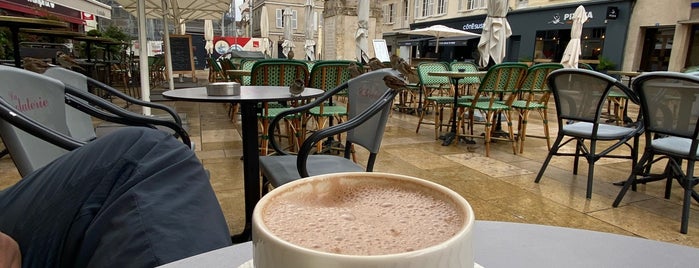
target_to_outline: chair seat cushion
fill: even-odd
[[[689,155],[689,151],[691,146],[692,141],[691,139],[676,137],[665,137],[663,138],[655,139],[651,141],[651,146],[655,149],[659,151],[669,152],[674,154],[685,155]],[[696,155],[699,156],[699,152],[695,152]]]
[[[519,109],[532,109],[530,110],[537,109],[546,109],[547,106],[544,104],[536,102],[530,102],[528,106],[526,100],[516,100],[510,105],[513,107]]]
[[[284,184],[302,178],[297,170],[296,163],[297,155],[275,155],[271,156],[260,156],[260,169],[274,187],[280,186]],[[331,155],[309,155],[307,162],[307,169],[310,176],[343,172],[364,172],[365,168],[355,163],[349,159],[343,157]]]
[[[618,139],[625,136],[632,134],[638,130],[635,128],[631,128],[619,126],[604,124],[599,124],[599,126],[596,138],[602,140],[609,140]],[[592,134],[593,124],[588,122],[578,122],[562,126],[562,132],[566,135],[587,138],[591,138]]]
[[[344,106],[334,105],[336,106],[329,106],[325,105],[327,106],[323,106],[323,112],[321,115],[320,111],[320,107],[314,107],[309,110],[309,113],[315,116],[323,116],[346,115],[347,113],[347,108]]]

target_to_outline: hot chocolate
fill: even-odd
[[[265,226],[274,234],[283,240],[309,249],[347,255],[385,255],[413,251],[439,244],[451,238],[466,226],[466,213],[456,205],[456,201],[435,190],[421,185],[393,179],[367,180],[353,178],[345,180],[336,180],[331,183],[319,181],[310,186],[301,185],[304,189],[286,189],[284,193],[276,196],[263,208],[262,215]]]

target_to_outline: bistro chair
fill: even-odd
[[[448,122],[443,122],[444,118],[444,109],[453,106],[454,99],[450,92],[451,88],[451,83],[448,77],[444,76],[433,76],[428,74],[431,72],[444,72],[450,70],[448,64],[443,62],[425,62],[418,65],[417,70],[420,86],[424,99],[422,106],[423,108],[420,112],[420,117],[416,129],[417,134],[422,124],[434,125],[435,139],[438,139],[440,132],[444,126],[448,126]],[[434,108],[434,118],[432,122],[423,120],[430,107]]]
[[[517,153],[516,147],[517,143],[513,131],[511,117],[511,107],[517,88],[527,71],[527,65],[522,63],[501,63],[493,66],[488,70],[480,84],[478,90],[471,100],[466,100],[458,102],[458,107],[462,115],[460,125],[468,124],[469,134],[464,133],[464,136],[474,138],[472,137],[484,138],[486,152],[486,156],[490,157],[490,145],[493,140],[504,140],[512,143],[513,153]],[[483,135],[474,135],[475,114],[484,114],[485,131]],[[508,132],[504,136],[500,136],[493,127],[498,127],[502,118],[508,126]]]
[[[214,58],[210,56],[206,58],[208,66],[209,66],[209,73],[208,80],[209,82],[213,82],[226,81],[227,79],[225,73],[224,73],[222,68]]]
[[[287,87],[292,85],[296,79],[302,79],[304,86],[308,84],[309,73],[305,62],[294,60],[265,59],[267,60],[259,60],[255,62],[252,68],[250,77],[252,86],[283,86]],[[258,116],[260,121],[262,137],[261,138],[261,155],[265,155],[269,152],[268,147],[269,140],[274,136],[267,136],[270,121],[278,114],[288,109],[290,104],[270,103],[266,102],[262,104],[262,110]],[[287,135],[289,139],[290,146],[297,146],[300,142],[301,135],[300,124],[300,114],[287,115]],[[295,138],[294,135],[300,135]]]
[[[460,94],[458,95],[462,96],[471,95],[471,88],[475,87],[476,88],[478,87],[481,81],[479,77],[463,77],[465,78],[459,79],[458,83],[460,86],[460,89],[463,89]],[[459,71],[463,70],[465,72],[475,72],[479,71],[477,66],[471,62],[456,61],[450,63],[450,71]],[[463,84],[463,88],[461,86]]]
[[[556,107],[558,126],[558,134],[550,150],[539,171],[535,180],[536,184],[541,180],[553,156],[574,156],[573,173],[577,175],[579,158],[584,158],[588,164],[586,199],[591,199],[595,163],[602,158],[613,158],[630,159],[633,167],[636,163],[637,157],[638,139],[643,130],[642,122],[638,122],[628,127],[612,125],[602,122],[602,111],[608,95],[613,88],[617,88],[629,96],[632,102],[638,103],[636,96],[629,88],[612,77],[595,71],[580,69],[570,69],[566,68],[556,70],[550,73],[547,81],[549,88],[553,94]],[[560,149],[574,141],[575,151],[570,153]],[[623,146],[627,146],[630,152],[625,155],[620,152],[614,153],[616,149]]]
[[[181,126],[171,121],[148,117],[129,112],[83,90],[72,87],[50,77],[14,67],[0,66],[0,117],[0,135],[22,177],[52,161],[66,152],[80,146],[89,140],[80,140],[78,136],[74,137],[68,121],[77,119],[67,117],[66,107],[69,106],[96,118],[113,122],[135,126],[155,128],[159,126],[170,127],[187,146],[191,146],[191,142],[187,133]]]
[[[386,76],[399,76],[396,71],[386,68],[360,75],[325,93],[310,103],[280,113],[274,118],[268,131],[269,135],[274,133],[279,123],[287,116],[302,112],[317,106],[333,97],[337,93],[346,89],[348,93],[348,121],[314,132],[302,144],[297,154],[292,154],[281,149],[276,140],[271,140],[272,147],[276,152],[275,156],[260,156],[260,168],[262,173],[263,193],[267,191],[269,186],[278,187],[284,184],[298,179],[316,175],[342,172],[361,171],[372,172],[394,98],[398,92],[387,87],[382,79]],[[346,133],[346,138],[344,156],[321,154],[312,154],[315,144],[340,133]],[[364,148],[370,153],[364,168],[350,159],[350,149],[355,144]]]
[[[166,120],[171,121],[182,127],[183,130],[187,131],[188,126],[184,119],[186,119],[185,114],[178,114],[175,110],[168,106],[158,103],[142,101],[124,93],[101,82],[77,72],[56,66],[47,69],[44,73],[46,76],[54,78],[62,82],[66,85],[86,93],[92,88],[93,93],[96,89],[105,96],[114,102],[117,99],[125,104],[123,108],[112,103],[108,103],[115,109],[120,109],[127,113],[133,113],[125,108],[134,105],[151,108],[154,113],[151,118]],[[95,125],[89,115],[68,105],[66,109],[66,115],[71,136],[80,140],[87,141],[106,134],[117,128],[124,127],[124,124],[113,122],[102,122]],[[169,131],[176,136],[178,132],[173,132],[167,127],[162,130]]]
[[[636,184],[659,180],[665,180],[666,184],[665,198],[669,199],[673,180],[677,180],[684,190],[680,232],[686,234],[688,230],[688,226],[691,198],[699,203],[699,196],[693,188],[699,181],[694,173],[695,164],[699,156],[698,150],[699,142],[699,77],[694,75],[671,72],[652,72],[637,77],[633,82],[633,87],[640,100],[640,105],[645,131],[645,147],[643,155],[633,169],[612,205],[617,208],[630,186],[635,190]],[[658,173],[652,173],[650,166],[662,160],[666,161],[665,167]],[[686,168],[683,172],[683,161]]]
[[[337,87],[346,82],[350,79],[350,74],[347,68],[351,61],[341,60],[335,61],[319,61],[314,64],[310,74],[309,85],[312,88],[318,88],[327,91]],[[346,106],[334,103],[332,97],[326,102],[321,103],[316,107],[311,108],[307,113],[314,119],[316,126],[316,131],[332,125],[334,120],[338,123],[342,122],[344,117],[348,114]],[[323,143],[317,143],[317,152],[323,152]],[[334,141],[332,137],[327,142],[329,149]],[[339,141],[340,137],[336,140]]]
[[[541,63],[529,67],[525,76],[517,87],[517,93],[511,96],[518,98],[512,102],[511,106],[518,114],[518,126],[517,137],[519,145],[519,153],[524,153],[524,142],[527,137],[541,138],[545,139],[549,150],[551,149],[548,121],[548,104],[551,93],[546,84],[546,79],[551,71],[564,67],[558,63]],[[533,111],[537,112],[542,120],[544,135],[540,136],[531,135],[527,134],[527,125],[529,118],[529,114]]]

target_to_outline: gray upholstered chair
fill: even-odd
[[[617,158],[630,159],[633,167],[636,163],[637,157],[638,139],[643,130],[642,122],[637,122],[629,127],[605,124],[601,118],[603,109],[610,91],[615,88],[627,95],[632,102],[638,103],[637,97],[629,88],[612,77],[595,71],[580,69],[557,69],[550,73],[547,81],[548,85],[554,96],[559,130],[556,138],[534,181],[539,182],[543,176],[553,156],[574,156],[573,174],[577,174],[579,158],[585,158],[588,164],[586,199],[591,197],[595,163],[602,158]],[[575,151],[571,153],[559,150],[570,142],[574,142]],[[624,153],[615,150],[622,146],[626,146],[630,149]]]
[[[641,75],[633,81],[633,87],[640,100],[641,111],[645,128],[645,135],[646,145],[642,156],[627,179],[613,204],[614,207],[618,207],[629,187],[635,188],[636,184],[659,180],[666,180],[665,198],[669,198],[673,179],[677,180],[684,189],[682,214],[680,232],[687,234],[691,199],[699,201],[699,196],[693,188],[699,181],[694,173],[695,162],[699,157],[698,149],[699,145],[699,77],[695,75],[670,72],[654,72]],[[666,164],[661,173],[649,173],[650,165],[665,159]],[[682,161],[687,161],[683,166]]]
[[[3,103],[0,118],[0,135],[21,175],[23,176],[43,166],[66,152],[80,146],[86,141],[83,136],[74,136],[67,121],[75,119],[68,117],[66,111],[68,105],[91,116],[104,120],[135,126],[151,127],[162,126],[172,129],[187,145],[191,144],[188,134],[180,125],[172,121],[143,116],[129,112],[85,91],[73,87],[50,77],[14,67],[0,66],[0,98]]]
[[[291,181],[310,176],[331,173],[357,171],[372,171],[378,153],[393,100],[398,92],[387,87],[382,79],[386,76],[398,76],[397,71],[386,68],[366,73],[352,79],[338,87],[328,91],[323,95],[310,103],[278,114],[273,120],[268,131],[270,135],[275,132],[280,121],[287,115],[304,111],[316,106],[332,97],[338,92],[347,89],[348,97],[348,120],[342,123],[315,132],[303,142],[297,155],[290,154],[282,150],[276,140],[272,139],[270,141],[277,155],[260,157],[260,165],[263,177],[263,192],[267,190],[268,184],[277,187]],[[344,156],[313,154],[316,143],[321,142],[325,139],[339,133],[346,133]],[[365,166],[356,163],[350,159],[350,153],[356,144],[369,151],[368,161]]]

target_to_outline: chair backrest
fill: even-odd
[[[554,96],[556,107],[557,117],[559,128],[563,127],[565,122],[570,120],[575,121],[588,122],[596,125],[592,132],[596,134],[596,127],[599,123],[602,110],[605,105],[609,91],[615,88],[619,89],[627,95],[632,102],[638,103],[636,95],[626,86],[613,77],[592,70],[563,68],[554,71],[550,73],[547,83]]]
[[[634,91],[638,93],[645,128],[648,133],[667,135],[690,139],[692,140],[692,150],[696,151],[699,131],[699,76],[688,74],[669,72],[652,72],[650,73],[645,73],[638,77],[632,82]]]
[[[41,124],[49,128],[66,135],[70,135],[69,128],[66,123],[66,112],[64,98],[65,87],[63,83],[50,77],[17,68],[0,65],[0,97],[20,112]],[[47,164],[67,152],[67,151],[43,140],[18,128],[6,121],[0,119],[0,135],[14,162],[19,172],[23,176]]]
[[[520,84],[521,79],[523,79],[526,74],[528,67],[525,63],[519,63],[508,62],[504,63],[496,64],[490,67],[481,82],[473,102],[482,101],[490,99],[491,102],[502,99],[504,100],[513,99],[509,96],[516,92],[517,88]]]
[[[526,74],[517,87],[519,98],[527,101],[527,103],[534,101],[544,104],[548,103],[550,92],[546,83],[548,75],[555,70],[563,68],[563,65],[559,63],[542,63],[530,66],[526,73]]]
[[[584,63],[578,63],[578,67],[579,69],[594,70],[594,69],[590,64]]]
[[[256,61],[252,68],[250,77],[251,81],[250,80],[251,85],[280,86],[290,86],[297,79],[301,79],[304,81],[304,85],[308,85],[309,74],[308,67],[304,62],[295,60],[284,60],[271,59],[267,60],[260,60]]]
[[[444,76],[435,76],[429,75],[429,72],[437,72],[450,71],[449,67],[446,63],[442,62],[426,62],[418,64],[417,71],[421,86],[422,85],[428,87],[440,87],[446,85],[451,85],[448,77]]]
[[[347,67],[353,61],[343,60],[333,60],[331,61],[319,61],[314,64],[310,74],[309,87],[325,90],[334,88],[346,82],[350,79],[351,75]]]
[[[84,141],[88,141],[96,138],[95,128],[94,127],[91,116],[68,105],[66,105],[66,114],[67,124],[70,136],[78,140]],[[65,84],[88,93],[88,86],[87,78],[85,75],[60,67],[56,66],[47,69],[44,75],[54,78],[64,83]]]
[[[244,59],[241,61],[240,68],[242,70],[252,70],[252,68],[257,60],[251,59]],[[249,76],[242,76],[241,83],[243,85],[251,85],[251,77]]]
[[[350,120],[383,98],[385,93],[390,90],[385,84],[383,78],[388,75],[400,76],[398,72],[389,68],[385,68],[363,74],[348,81],[348,117]],[[382,110],[367,121],[351,130],[347,134],[347,141],[363,146],[369,151],[374,154],[378,153],[391,107],[390,102]]]
[[[475,72],[479,71],[477,66],[474,63],[470,62],[462,62],[454,61],[456,62],[451,62],[449,66],[451,71],[458,71],[462,69],[466,72]],[[478,77],[466,77],[459,80],[460,85],[461,84],[479,84],[480,82],[480,78]]]

